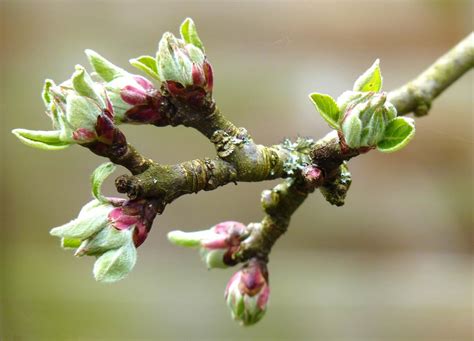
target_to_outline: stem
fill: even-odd
[[[261,222],[251,224],[251,234],[242,244],[235,256],[236,261],[243,262],[255,257],[267,261],[272,247],[276,241],[287,229],[291,216],[310,193],[318,186],[328,201],[336,205],[342,205],[346,193],[350,185],[350,178],[342,163],[368,150],[349,149],[334,130],[316,142],[299,149],[293,144],[284,143],[272,146],[257,145],[244,128],[238,128],[217,109],[212,98],[208,98],[202,110],[196,110],[177,100],[170,99],[175,110],[171,125],[182,125],[196,128],[215,145],[218,157],[214,159],[199,159],[172,165],[160,165],[143,157],[130,146],[125,155],[112,161],[128,168],[135,176],[123,175],[116,180],[117,191],[127,193],[130,198],[146,197],[156,199],[162,209],[169,203],[183,195],[203,190],[208,191],[232,182],[254,182],[280,178],[291,178],[269,191],[264,191],[262,195],[262,203],[265,215]],[[412,112],[418,116],[425,115],[431,106],[431,102],[460,77],[474,66],[474,49],[473,44],[474,34],[470,35],[462,41],[411,82],[389,93],[389,99],[396,108],[399,116]],[[311,187],[306,183],[300,169],[308,163],[321,170],[321,177]]]

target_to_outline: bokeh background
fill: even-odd
[[[139,261],[131,276],[119,283],[107,286],[94,281],[91,272],[93,259],[77,259],[59,247],[59,241],[47,234],[50,228],[73,219],[82,205],[90,200],[89,173],[104,160],[76,146],[60,152],[37,151],[20,144],[9,132],[12,128],[49,129],[40,95],[44,77],[61,81],[69,77],[76,63],[87,64],[82,50],[90,47],[125,68],[130,57],[154,53],[162,33],[169,29],[177,34],[179,24],[187,15],[194,18],[215,70],[215,97],[226,115],[238,125],[246,127],[257,141],[265,144],[280,143],[284,137],[322,136],[329,130],[306,97],[312,90],[336,95],[351,87],[353,80],[379,56],[387,91],[410,80],[472,30],[472,1],[443,1],[44,1],[2,0],[1,5],[1,149],[0,300],[0,340],[470,340],[472,335],[473,129],[472,71],[447,90],[435,103],[429,116],[417,120],[417,136],[404,151],[389,155],[373,152],[350,161],[354,181],[344,208],[331,207],[318,193],[313,194],[295,214],[288,232],[275,246],[270,262],[271,306],[265,318],[253,328],[242,328],[230,319],[222,294],[233,269],[207,271],[194,251],[173,247],[166,241],[166,232],[177,228],[191,230],[210,226],[223,220],[258,221],[262,216],[259,201],[260,192],[278,182],[230,185],[215,191],[180,198],[156,219],[151,236],[139,250]],[[173,163],[214,154],[213,146],[192,129],[126,126],[127,138],[146,155],[162,163]],[[113,179],[107,180],[106,192],[114,195]]]

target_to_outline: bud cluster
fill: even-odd
[[[387,93],[381,91],[382,83],[382,78],[379,66],[379,59],[374,64],[354,82],[353,90],[344,92],[336,101],[329,95],[317,93],[310,94],[310,98],[323,118],[332,128],[337,129],[341,140],[341,146],[359,150],[361,152],[374,148],[384,152],[392,152],[403,148],[411,139],[414,135],[415,129],[413,120],[405,117],[397,117],[397,110],[387,99]]]
[[[341,124],[341,130],[347,144],[351,148],[371,147],[375,146],[383,139],[385,129],[389,122],[397,116],[396,108],[389,102],[387,102],[387,95],[385,92],[375,93],[371,92],[359,97],[357,92],[349,101],[338,101],[338,104],[345,108]]]
[[[176,110],[169,98],[175,98],[194,108],[213,108],[212,94],[213,84],[213,72],[193,21],[188,17],[180,27],[181,39],[176,38],[172,33],[165,33],[159,43],[156,58],[149,56],[143,56],[129,60],[131,64],[162,83],[163,95],[152,82],[141,76],[130,73],[112,63],[93,50],[85,51],[94,72],[91,76],[82,66],[78,65],[72,77],[59,85],[50,80],[45,81],[43,96],[47,113],[51,118],[54,131],[39,131],[23,129],[16,129],[12,132],[24,143],[32,147],[49,150],[57,150],[66,148],[72,144],[85,145],[97,154],[105,156],[112,154],[119,156],[126,151],[126,138],[115,126],[122,123],[143,124],[152,124],[158,126],[170,125]]]
[[[50,231],[51,235],[61,238],[63,247],[76,249],[75,256],[81,256],[85,255],[97,257],[94,267],[94,276],[98,281],[107,282],[112,282],[120,280],[128,274],[134,266],[136,261],[136,248],[144,242],[157,212],[155,203],[145,199],[129,200],[104,197],[99,191],[104,180],[115,168],[111,163],[107,163],[97,168],[92,177],[92,186],[95,199],[91,201],[82,208],[77,218],[64,225],[54,228]]]

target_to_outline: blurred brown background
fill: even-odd
[[[374,151],[350,162],[354,181],[345,207],[333,208],[315,192],[295,214],[288,233],[277,244],[271,256],[271,307],[262,322],[251,328],[241,328],[231,320],[223,299],[224,286],[234,270],[207,271],[194,251],[172,247],[164,237],[169,229],[199,229],[224,220],[257,221],[263,216],[258,203],[261,190],[272,187],[276,182],[230,185],[213,192],[183,197],[168,207],[156,221],[149,239],[139,250],[139,262],[130,277],[114,285],[96,284],[91,273],[93,259],[78,259],[60,249],[58,240],[48,235],[50,228],[71,220],[89,199],[89,173],[104,160],[76,146],[61,152],[38,151],[22,145],[10,134],[11,128],[50,129],[40,96],[44,77],[61,81],[69,77],[76,63],[87,64],[82,50],[90,47],[125,68],[129,58],[154,52],[162,33],[168,29],[176,33],[182,20],[189,15],[195,20],[216,73],[215,96],[221,109],[238,125],[246,127],[258,142],[269,144],[300,135],[320,137],[329,130],[307,99],[307,94],[316,90],[336,96],[352,86],[353,80],[379,56],[387,91],[411,79],[472,30],[472,2],[468,1],[167,1],[1,1],[1,117],[2,121],[0,262],[0,340],[470,340],[472,331],[473,131],[472,71],[450,88],[436,101],[428,117],[417,120],[417,136],[403,152],[386,155]],[[215,154],[212,145],[192,129],[126,126],[127,138],[145,154],[162,163],[172,163]],[[108,180],[106,193],[115,194],[112,178]]]

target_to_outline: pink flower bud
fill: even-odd
[[[187,247],[198,247],[203,260],[209,268],[225,268],[236,264],[234,257],[235,253],[239,250],[241,242],[248,236],[248,229],[244,224],[233,221],[227,221],[217,224],[209,229],[195,232],[171,231],[168,235],[168,239],[174,244]]]
[[[313,165],[309,165],[305,167],[304,167],[302,171],[302,175],[308,187],[313,188],[315,188],[322,184],[324,180],[323,172],[322,171],[319,167]]]
[[[233,258],[233,255],[238,251],[241,242],[247,234],[247,227],[241,223],[233,221],[227,221],[218,224],[211,228],[205,238],[201,239],[201,256],[208,266],[209,268],[220,267],[226,267],[237,264]]]
[[[227,285],[225,292],[225,297],[227,304],[231,311],[232,317],[244,325],[250,325],[254,324],[260,320],[266,312],[270,291],[268,279],[268,271],[265,263],[257,259],[251,259],[249,263],[231,277]]]
[[[133,239],[136,247],[140,246],[146,239],[150,228],[156,213],[156,207],[146,199],[140,199],[136,200],[128,200],[123,202],[121,206],[115,208],[109,213],[108,218],[112,226],[119,230],[126,230],[134,228],[134,232]],[[151,208],[151,214],[149,213]]]

